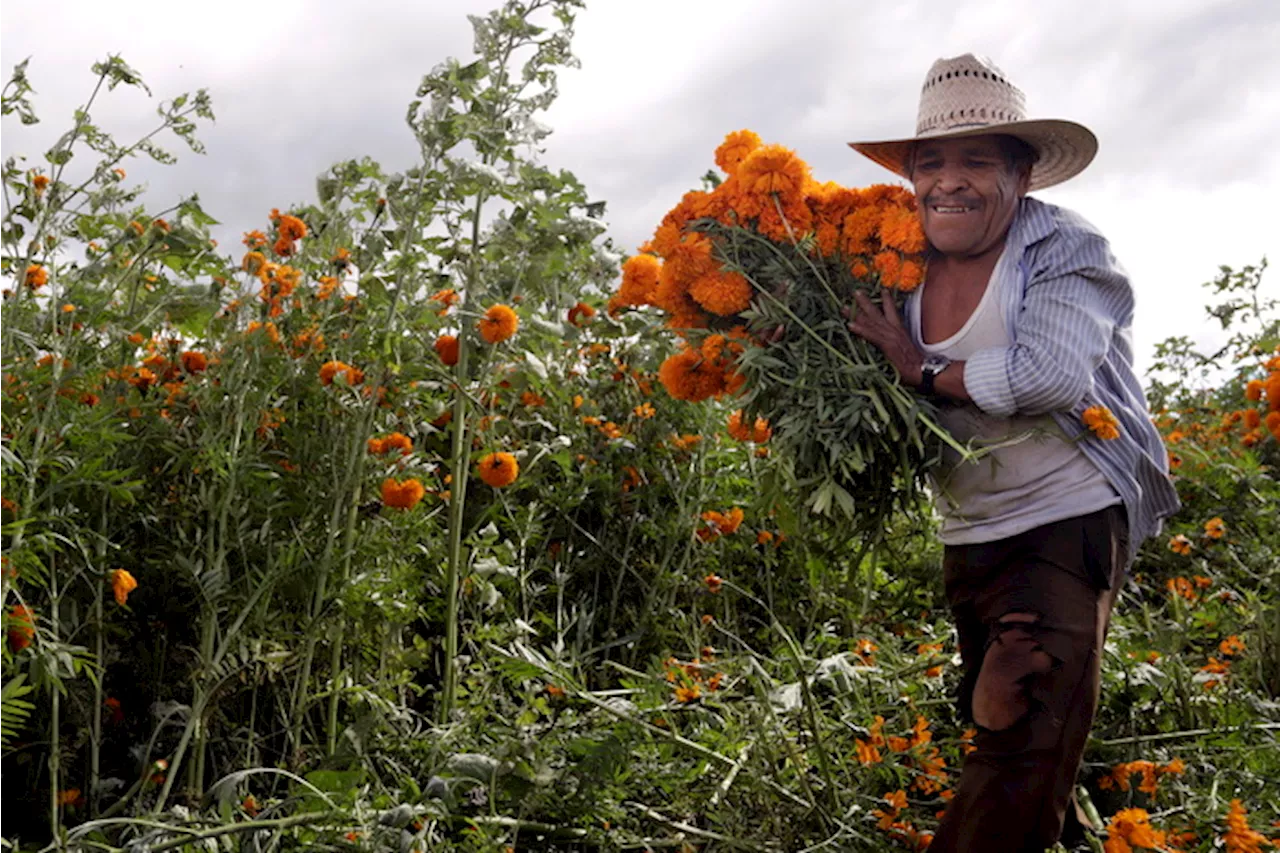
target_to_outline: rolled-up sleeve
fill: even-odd
[[[985,349],[973,354],[965,363],[964,381],[968,394],[979,408],[993,415],[1038,414],[1071,409],[1091,392],[1095,370],[1108,354],[1116,328],[1132,315],[1133,299],[1130,283],[1104,238],[1095,233],[1065,228],[1048,237],[1035,251],[1016,324],[1016,340],[1012,345]]]

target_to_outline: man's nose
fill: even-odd
[[[936,188],[940,193],[950,193],[967,188],[969,184],[964,170],[956,166],[944,165],[938,170]]]

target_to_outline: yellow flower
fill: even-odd
[[[1093,406],[1086,409],[1082,415],[1082,421],[1100,440],[1112,440],[1119,437],[1119,422],[1108,408],[1104,406]]]

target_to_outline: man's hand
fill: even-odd
[[[865,293],[860,291],[855,293],[856,313],[847,325],[851,332],[877,346],[897,371],[905,384],[914,388],[921,383],[923,356],[911,340],[902,322],[889,290],[882,290],[881,302],[883,310],[876,307]]]

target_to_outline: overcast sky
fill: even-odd
[[[595,200],[607,200],[611,236],[628,251],[650,236],[662,214],[713,165],[712,152],[727,132],[746,127],[798,151],[819,178],[858,186],[895,178],[845,146],[849,140],[901,137],[913,133],[920,84],[933,59],[970,52],[989,55],[1026,94],[1031,117],[1069,118],[1091,127],[1101,140],[1099,156],[1084,174],[1037,197],[1073,208],[1102,228],[1133,279],[1139,302],[1135,336],[1140,369],[1146,369],[1156,342],[1175,333],[1210,341],[1201,285],[1220,266],[1280,260],[1280,93],[1280,3],[1273,0],[852,0],[594,0],[578,17],[574,47],[583,68],[561,73],[561,97],[542,121],[554,128],[543,160],[578,174]],[[0,60],[5,76],[26,55],[42,124],[27,129],[6,120],[2,128],[3,154],[40,155],[71,122],[71,112],[89,94],[91,63],[115,51],[140,71],[159,99],[205,86],[210,90],[218,123],[200,132],[207,156],[182,152],[177,167],[131,167],[129,178],[147,181],[151,206],[161,207],[194,190],[223,226],[217,234],[225,247],[247,229],[265,227],[267,211],[314,200],[314,178],[337,160],[369,155],[393,171],[409,166],[415,150],[402,116],[421,76],[445,56],[471,57],[470,13],[485,12],[499,0],[391,0],[119,4],[106,7],[98,0],[8,1],[0,11]],[[138,93],[117,89],[93,114],[123,142],[152,127],[155,105]],[[1280,269],[1271,270],[1265,287],[1280,294]]]

